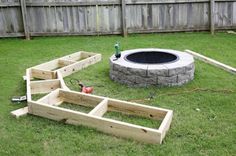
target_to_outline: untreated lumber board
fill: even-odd
[[[106,98],[104,97],[97,96],[95,95],[91,95],[70,90],[70,91],[60,89],[59,91],[60,95],[60,97],[62,97],[64,102],[75,104],[76,104],[89,107],[95,107]]]
[[[167,109],[163,109],[149,106],[145,105],[142,105],[135,103],[124,101],[119,100],[115,99],[110,99],[109,97],[108,106],[108,111],[112,111],[121,112],[127,114],[140,116],[155,119],[162,120],[165,116],[168,111]]]
[[[32,68],[44,70],[49,71],[51,71],[59,67],[58,60],[60,59],[53,59],[55,60],[51,60],[51,61],[40,64],[33,67]]]
[[[159,128],[159,129],[161,132],[161,139],[163,140],[166,134],[170,127],[171,121],[172,123],[173,111],[171,110],[169,110],[165,116]]]
[[[31,101],[29,104],[31,109],[30,109],[29,113],[35,115],[43,117],[54,120],[76,125],[83,125],[91,127],[103,132],[126,138],[132,138],[132,139],[148,143],[160,143],[162,142],[161,137],[161,132],[158,130],[141,126],[131,124],[123,122],[105,118],[98,117],[80,112],[75,111],[50,105],[45,104],[37,102]]]
[[[59,96],[59,89],[57,89],[55,90],[43,97],[36,101],[39,102],[44,103],[50,105],[60,105],[63,101],[64,100],[60,97]]]
[[[77,62],[75,61],[63,59],[59,59],[58,61],[59,67],[62,67],[72,64]]]
[[[11,115],[12,115],[17,118],[21,117],[22,116],[27,115],[28,111],[28,107],[29,106],[25,107],[12,111],[11,110]]]
[[[93,115],[98,116],[100,117],[104,115],[107,111],[108,105],[107,107],[108,103],[108,99],[104,99],[102,102],[97,105],[94,109],[89,112],[89,115]]]
[[[31,92],[30,81],[32,76],[31,75],[31,69],[27,69],[26,72],[26,92],[27,100],[31,100]]]
[[[79,52],[73,53],[60,58],[61,59],[75,61],[77,61],[81,59],[81,53],[82,53],[80,50]]]
[[[101,55],[99,54],[92,56],[88,58],[82,60],[73,64],[66,66],[57,70],[55,70],[59,72],[63,75],[61,76],[64,77],[72,74],[73,73],[74,73],[87,67],[90,65],[94,64],[100,61],[101,59]]]
[[[230,67],[232,66],[227,65],[215,60],[200,54],[190,50],[186,50],[184,51],[192,55],[196,58],[201,60],[209,64],[213,65],[222,69],[231,73],[236,74],[236,68]]]
[[[57,77],[60,81],[60,85],[62,89],[69,90],[70,90],[66,85],[60,72],[57,71]]]
[[[45,79],[52,79],[56,78],[56,72],[52,71],[42,70],[43,69],[38,69],[34,67],[35,68],[31,68],[31,72],[32,78]]]
[[[48,93],[56,89],[61,87],[60,82],[60,80],[58,79],[49,79],[51,80],[46,80],[32,81],[30,82],[31,94],[39,94]]]

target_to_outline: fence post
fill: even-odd
[[[121,18],[122,22],[122,31],[123,37],[127,37],[128,32],[127,34],[126,20],[126,4],[125,0],[121,0],[121,10],[122,14]]]
[[[210,0],[210,30],[212,35],[214,35],[215,27],[215,0]]]
[[[20,0],[21,11],[22,15],[23,23],[25,38],[28,40],[30,40],[30,36],[29,31],[27,17],[27,13],[25,0]]]

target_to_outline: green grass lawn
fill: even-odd
[[[212,66],[196,60],[195,79],[190,83],[181,87],[165,88],[158,88],[154,87],[146,88],[131,88],[114,82],[109,79],[109,67],[108,58],[113,54],[114,48],[113,46],[116,41],[120,42],[123,50],[137,48],[146,48],[150,47],[165,48],[181,50],[189,49],[198,52],[232,66],[236,67],[236,35],[223,33],[218,33],[214,36],[209,35],[209,33],[175,33],[169,34],[130,35],[127,39],[119,36],[69,37],[44,37],[34,38],[29,41],[18,39],[0,39],[0,102],[0,155],[89,155],[199,155],[236,155],[236,76],[219,69]],[[103,57],[102,61],[64,79],[69,87],[74,90],[79,90],[79,86],[74,86],[69,83],[71,78],[78,78],[85,84],[94,86],[94,94],[130,101],[136,101],[145,104],[174,110],[174,115],[170,130],[167,134],[162,145],[157,144],[153,145],[115,137],[97,131],[88,127],[68,125],[32,115],[28,115],[17,120],[10,115],[10,111],[23,107],[27,104],[14,104],[10,102],[10,98],[15,95],[25,95],[25,83],[22,79],[26,68],[75,52],[81,50],[101,53]],[[151,126],[154,124],[139,118],[135,122],[133,118],[126,117],[127,121]],[[120,120],[120,114],[106,114]],[[155,95],[153,99],[148,100],[150,94]]]

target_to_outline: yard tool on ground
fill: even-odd
[[[70,82],[73,86],[75,84],[74,81],[76,81],[76,84],[80,86],[81,88],[81,92],[89,94],[93,92],[93,87],[89,86],[85,86],[80,80],[76,79],[71,79]]]
[[[16,102],[19,103],[27,100],[27,97],[25,96],[13,96],[11,100],[12,102]]]

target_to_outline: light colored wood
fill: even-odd
[[[52,79],[56,78],[56,72],[54,71],[49,71],[35,68],[34,66],[32,69],[31,67],[31,72],[32,78],[45,79]]]
[[[123,122],[110,119],[103,118],[90,115],[84,113],[71,110],[53,106],[44,104],[43,103],[35,102],[31,101],[29,104],[31,108],[31,109],[29,113],[35,115],[63,122],[70,124],[79,125],[83,125],[91,127],[103,132],[126,138],[131,138],[140,141],[148,143],[161,143],[161,132],[158,130],[141,126],[131,124]]]
[[[234,68],[225,64],[222,63],[210,58],[200,54],[192,51],[190,50],[186,50],[184,51],[192,55],[196,58],[201,60],[207,63],[215,66],[225,70],[231,73],[236,74],[236,68]]]
[[[27,102],[30,101],[31,101],[31,91],[30,87],[31,89],[30,85],[31,73],[31,69],[29,68],[30,69],[26,69],[26,77],[25,75],[26,81],[26,92]],[[11,114],[12,115],[17,118],[21,117],[22,116],[27,115],[28,111],[28,106],[12,111]]]
[[[30,82],[31,94],[39,94],[48,93],[56,89],[61,87],[61,85],[59,84],[61,84],[59,79],[49,79],[51,80],[46,80],[32,81]]]
[[[232,34],[236,34],[236,32],[234,31],[227,31],[227,33]]]
[[[58,68],[59,67],[58,60],[60,59],[54,59],[54,60],[44,63],[38,65],[31,68],[44,70],[51,71]]]
[[[108,99],[105,99],[97,105],[94,109],[89,112],[89,115],[93,115],[101,117],[102,116],[106,113],[108,106]]]
[[[172,110],[168,110],[168,111],[161,124],[159,128],[159,129],[161,132],[161,140],[163,140],[166,135],[167,131],[169,130],[171,122],[172,122],[173,112]]]
[[[71,64],[76,63],[76,61],[69,60],[63,59],[59,59],[58,61],[59,67],[62,67],[67,66]]]
[[[57,71],[57,77],[60,81],[60,85],[62,89],[66,90],[70,90],[66,85],[60,72]]]
[[[166,116],[166,113],[170,110],[158,108],[150,106],[144,105],[142,105],[135,103],[124,101],[119,100],[115,99],[110,99],[109,97],[108,104],[108,111],[112,111],[121,112],[127,114],[141,116],[154,119],[161,120]]]
[[[30,101],[31,99],[31,88],[30,84],[31,76],[31,69],[26,69],[26,91],[27,101]]]
[[[59,89],[57,89],[55,90],[43,97],[38,100],[37,101],[37,102],[44,103],[50,105],[60,105],[63,101],[63,100],[59,95]]]
[[[79,51],[81,52],[80,57],[81,60],[84,59],[97,55],[100,55],[97,53],[89,52],[83,51]]]
[[[88,107],[96,107],[100,102],[104,100],[104,98],[102,97],[89,94],[81,93],[82,92],[70,91],[60,89],[59,93],[61,98],[63,98],[63,101],[69,103],[76,104]]]
[[[27,115],[28,111],[28,107],[29,106],[25,107],[12,111],[11,114],[12,115],[17,118],[21,117],[22,116]]]
[[[90,111],[89,115],[92,115],[103,116],[105,112],[110,111],[114,111],[122,113],[127,114],[146,117],[152,119],[159,120],[163,120],[158,130],[161,132],[161,143],[164,138],[168,130],[169,130],[173,115],[173,111],[171,110],[153,107],[152,106],[148,106],[135,103],[128,102],[109,98],[93,95],[88,95],[86,94],[73,91],[68,91],[60,90],[60,96],[62,96],[65,101],[72,103],[76,103],[80,101],[82,97],[87,100],[86,101],[84,106],[95,106],[98,102],[99,100],[104,99],[101,103],[96,106],[92,111]],[[92,102],[94,104],[88,104]]]
[[[76,52],[65,56],[60,58],[61,59],[66,60],[77,61],[81,59],[81,51],[77,52]]]
[[[74,73],[87,67],[90,65],[94,64],[100,61],[101,60],[101,56],[102,55],[98,54],[87,58],[75,63],[64,67],[57,70],[55,70],[59,72],[63,75],[61,76],[64,77],[72,74],[73,73]]]

